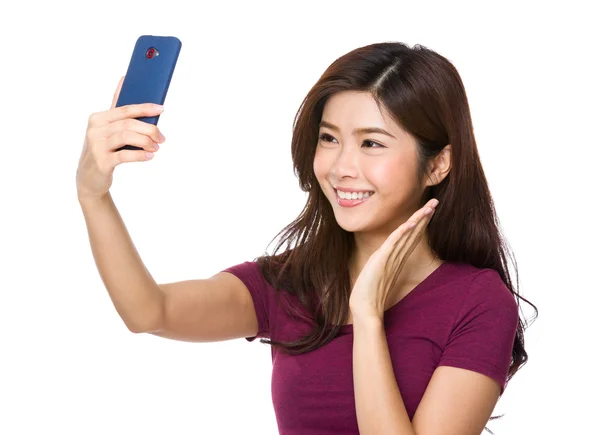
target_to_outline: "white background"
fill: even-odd
[[[599,148],[598,24],[590,2],[446,2],[236,2],[51,2],[3,3],[0,9],[1,57],[0,250],[0,434],[190,434],[277,433],[270,393],[271,359],[268,345],[237,340],[211,344],[184,343],[129,332],[115,311],[95,267],[75,189],[75,173],[89,114],[108,109],[120,76],[125,74],[136,38],[144,34],[178,36],[184,44],[159,124],[167,139],[153,161],[118,166],[111,192],[144,261],[158,283],[208,277],[224,268],[261,255],[274,235],[300,213],[305,199],[292,172],[290,145],[293,118],[304,96],[330,63],[354,48],[376,42],[395,41],[424,45],[447,57],[457,67],[467,91],[481,157],[504,231],[519,262],[521,293],[537,305],[541,315],[525,335],[530,361],[513,379],[493,414],[506,416],[487,425],[497,434],[596,433],[598,324],[598,246],[597,215]]]

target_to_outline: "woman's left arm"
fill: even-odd
[[[371,255],[354,284],[349,303],[354,325],[353,360],[353,375],[356,415],[361,435],[479,435],[491,415],[500,394],[500,385],[493,379],[468,368],[474,368],[473,362],[464,355],[471,350],[463,341],[473,335],[473,325],[467,325],[467,332],[458,336],[447,350],[446,360],[442,360],[433,374],[411,422],[408,416],[394,373],[384,328],[383,316],[389,301],[389,291],[403,265],[423,234],[437,204],[437,200],[431,200],[389,236],[379,249]],[[484,314],[481,330],[485,331],[491,324]],[[465,368],[451,367],[462,364]]]
[[[353,313],[354,320],[353,365],[353,373],[356,413],[360,435],[378,435],[480,435],[493,411],[500,393],[500,386],[489,377],[473,371],[447,366],[440,366],[435,370],[411,423],[401,396],[394,373],[382,319],[378,317],[362,317]]]

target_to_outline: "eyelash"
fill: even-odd
[[[319,137],[319,140],[323,140],[327,142],[330,142],[330,140],[326,139],[326,137],[330,138],[334,138],[332,136],[326,133],[322,133]],[[385,148],[384,146],[376,142],[370,140],[366,140],[362,142],[364,143],[370,143],[376,145],[381,148]],[[377,148],[375,147],[369,147],[372,148]]]

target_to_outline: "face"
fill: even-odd
[[[408,219],[418,208],[422,190],[417,179],[417,142],[386,114],[382,114],[372,96],[367,92],[345,91],[332,95],[326,103],[323,112],[313,168],[322,190],[332,205],[337,222],[344,229],[351,232],[392,231]],[[366,193],[340,193],[336,188]],[[376,131],[367,129],[381,129]]]

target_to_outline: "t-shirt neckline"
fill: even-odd
[[[450,262],[444,261],[434,270],[418,284],[405,296],[399,301],[393,305],[384,312],[384,316],[387,317],[404,305],[405,305],[407,300],[410,300],[420,293],[430,288],[434,281],[433,281],[445,268],[448,263]],[[340,333],[349,333],[353,332],[353,324],[343,324],[340,329]]]

